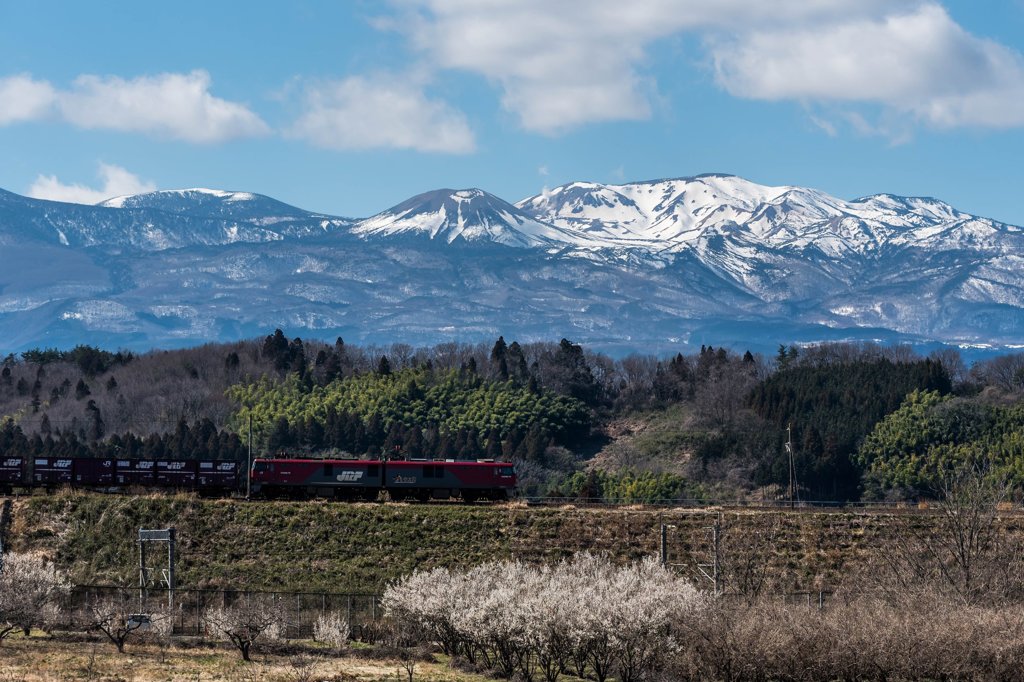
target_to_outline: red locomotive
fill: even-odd
[[[374,500],[382,490],[387,492],[392,500],[460,499],[470,503],[480,499],[507,500],[514,496],[517,482],[512,463],[486,460],[469,461],[451,460],[382,460],[261,458],[254,461],[251,475],[252,493],[263,497],[319,497]]]

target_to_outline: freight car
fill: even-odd
[[[480,499],[505,500],[515,496],[517,480],[512,463],[487,460],[466,461],[452,460],[379,460],[258,458],[254,461],[251,476],[252,494],[263,497],[318,497],[375,500],[381,491],[386,491],[392,500],[460,499],[469,503]]]
[[[235,461],[195,460],[162,460],[42,457],[5,457],[0,460],[0,491],[9,493],[16,488],[43,488],[51,490],[65,486],[98,490],[113,490],[135,487],[175,490],[193,490],[205,495],[230,495],[240,488],[239,467]]]

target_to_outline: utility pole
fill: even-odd
[[[683,564],[675,563],[669,563],[670,555],[668,547],[668,530],[676,530],[679,526],[672,524],[660,523],[660,562],[663,568],[671,568],[673,571]]]
[[[667,567],[668,554],[667,549],[667,531],[668,527],[666,524],[662,523],[660,527],[660,561],[663,568]]]
[[[248,418],[248,455],[246,477],[246,500],[250,500],[251,490],[252,451],[252,416],[251,409]]]
[[[785,447],[788,455],[789,473],[789,495],[791,508],[795,506],[795,477],[794,456],[791,435],[791,422],[787,427],[787,440]]]

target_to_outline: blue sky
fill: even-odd
[[[260,192],[307,209],[363,217],[420,192],[439,187],[480,187],[513,201],[574,179],[607,183],[728,171],[765,184],[805,184],[848,199],[876,192],[937,196],[969,212],[1024,225],[1020,188],[1024,133],[1024,0],[814,0],[403,0],[392,2],[68,2],[0,0],[0,187],[20,193],[87,202],[112,194],[195,186]]]

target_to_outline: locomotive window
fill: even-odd
[[[256,461],[253,466],[253,472],[264,472],[268,470],[268,464],[265,462]]]
[[[323,465],[323,475],[329,477],[333,476],[333,464],[328,463]]]
[[[437,478],[443,478],[444,476],[444,468],[441,466],[435,466],[434,469],[434,476]]]
[[[504,476],[514,476],[514,469],[510,465],[505,467],[500,467],[498,471],[499,471],[499,475]]]
[[[367,470],[367,477],[375,477],[379,476],[379,465],[375,464],[371,464],[373,465],[368,465]]]

